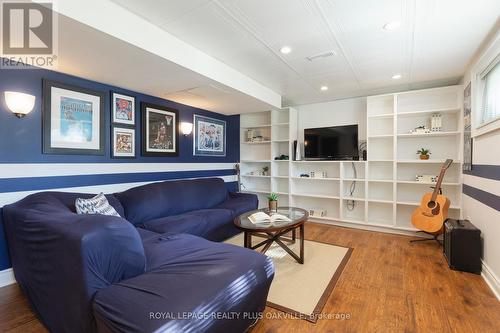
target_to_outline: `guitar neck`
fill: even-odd
[[[451,164],[453,160],[449,159],[443,164],[443,165],[440,172],[435,188],[431,197],[431,201],[435,201],[440,190],[445,173],[448,168]]]
[[[442,180],[444,176],[445,170],[441,170],[440,174],[432,195],[431,200],[431,201],[435,201],[439,193],[440,187],[441,189]]]

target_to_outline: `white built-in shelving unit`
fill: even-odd
[[[242,183],[242,191],[254,193],[259,196],[259,205],[264,208],[267,204],[266,196],[271,192],[279,194],[280,198],[280,205],[285,206],[290,204],[290,160],[292,156],[292,146],[297,134],[297,110],[290,108],[247,114],[242,114],[240,118],[241,130],[240,163]],[[264,141],[258,142],[246,142],[246,131],[251,128],[257,136],[262,136]],[[269,176],[262,176],[250,175],[260,172],[266,166],[269,171]],[[289,160],[274,160],[281,155],[289,156]]]
[[[450,217],[460,218],[462,175],[461,170],[463,133],[462,128],[462,96],[463,90],[461,86],[443,87],[367,97],[367,133],[368,161],[275,161],[274,158],[282,154],[292,157],[293,142],[301,133],[297,133],[297,111],[291,108],[280,110],[241,115],[241,171],[244,190],[258,194],[261,208],[268,204],[264,196],[272,192],[280,194],[279,206],[292,205],[307,209],[326,210],[326,216],[310,218],[325,223],[353,225],[361,228],[390,229],[401,231],[414,231],[410,221],[411,214],[418,205],[423,194],[430,191],[433,184],[416,182],[414,177],[418,174],[437,175],[445,159],[452,158],[454,162],[447,172],[442,186],[443,192],[451,201]],[[423,125],[430,126],[430,117],[437,113],[442,115],[443,131],[426,134],[411,134],[410,130]],[[248,144],[244,142],[245,132],[248,128],[258,130],[268,141]],[[313,171],[326,172],[327,178],[303,178],[299,175]],[[420,160],[416,152],[419,148],[428,148],[431,152],[430,160]],[[266,165],[270,170],[269,176],[247,176],[250,172],[262,169]],[[355,189],[351,196],[350,189],[355,182]]]

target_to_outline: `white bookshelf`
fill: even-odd
[[[454,162],[448,170],[442,187],[445,195],[451,199],[450,217],[460,218],[462,182],[461,164],[463,135],[462,130],[462,86],[444,87],[367,97],[367,133],[368,161],[292,161],[293,141],[297,139],[297,112],[293,108],[258,113],[241,115],[242,137],[241,156],[242,181],[246,191],[258,194],[262,208],[268,204],[264,195],[274,191],[280,195],[279,206],[292,205],[307,209],[326,210],[326,217],[312,216],[311,220],[338,225],[350,225],[359,228],[390,230],[401,232],[415,231],[410,221],[410,216],[424,193],[431,191],[432,183],[415,182],[415,174],[437,175],[445,159],[453,158]],[[427,134],[410,134],[411,129],[427,123],[433,113],[441,113],[444,130]],[[259,130],[269,138],[268,142],[256,144],[243,143],[245,129],[249,128]],[[267,166],[271,169],[268,177],[246,177],[245,173]],[[419,160],[416,151],[421,147],[431,149],[431,160]],[[326,178],[309,178],[300,176],[313,171],[327,173]],[[273,159],[282,154],[289,155],[290,161],[278,161]],[[350,189],[354,181],[356,185],[352,196]],[[356,170],[356,175],[353,170],[353,164]]]
[[[286,155],[292,158],[292,146],[297,134],[297,114],[295,109],[289,108],[278,110],[274,110],[256,113],[244,114],[240,116],[241,135],[240,142],[240,162],[242,185],[242,191],[258,194],[259,200],[259,207],[266,207],[267,203],[266,196],[271,192],[279,194],[279,205],[285,206],[290,204],[290,160],[274,160],[281,155]],[[246,133],[249,129],[254,131],[255,135],[263,137],[262,141],[256,142],[246,142]],[[270,170],[267,176],[249,174],[261,171],[265,166]]]
[[[431,191],[429,187],[435,184],[415,182],[415,176],[419,174],[437,175],[444,160],[451,157],[455,161],[446,174],[442,188],[444,193],[452,201],[450,216],[459,218],[461,202],[461,168],[463,135],[462,130],[462,96],[463,90],[460,85],[367,97],[367,144],[368,150],[367,173],[367,187],[368,203],[366,207],[366,222],[384,225],[397,229],[414,230],[410,221],[411,215],[424,193]],[[430,117],[437,113],[441,114],[443,125],[442,131],[420,134],[411,134],[410,130],[423,125],[430,127]],[[431,160],[419,160],[416,151],[421,148],[428,148],[431,152]]]

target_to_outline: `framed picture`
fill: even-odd
[[[114,158],[135,158],[135,129],[129,128],[113,127],[112,132],[112,138],[111,142],[112,148],[112,152],[111,156]]]
[[[222,157],[226,156],[226,122],[224,121],[199,115],[194,115],[194,138],[193,142],[194,146],[193,154],[196,156],[218,156]]]
[[[135,98],[130,96],[119,94],[115,92],[111,92],[111,108],[112,116],[111,114],[112,123],[122,124],[127,125],[135,126]]]
[[[141,103],[142,123],[142,155],[147,156],[178,156],[179,152],[179,140],[178,117],[178,110],[162,106],[146,103]]]
[[[104,155],[104,134],[105,130],[104,123],[104,101],[105,97],[104,93],[47,80],[43,80],[43,106],[42,110],[43,116],[42,126],[43,140],[43,153],[48,154],[71,154],[94,155]]]
[[[463,171],[468,171],[472,170],[473,139],[471,135],[471,116],[472,118],[471,109],[471,83],[469,83],[464,90],[463,107],[464,116],[463,114],[464,136],[464,144],[463,163],[462,167]]]

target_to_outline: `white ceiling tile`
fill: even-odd
[[[113,0],[190,44],[283,95],[285,102],[301,104],[333,98],[357,96],[371,92],[417,86],[422,87],[444,82],[456,83],[457,78],[463,76],[466,67],[482,41],[500,16],[500,0],[257,0],[141,0]],[[334,57],[320,59],[310,62],[305,58],[328,51],[335,51]],[[402,23],[398,30],[388,32],[382,29],[383,24],[396,20]],[[331,87],[327,93],[322,94],[317,91],[317,85],[327,84]],[[279,49],[286,44],[293,49],[289,55],[280,54]],[[391,75],[401,73],[403,78],[397,81],[392,80]]]

